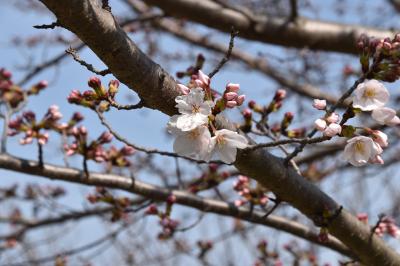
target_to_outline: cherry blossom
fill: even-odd
[[[347,141],[347,145],[345,147],[343,155],[344,159],[348,161],[351,164],[355,166],[361,166],[367,164],[371,160],[377,159],[376,156],[382,154],[382,149],[378,144],[374,142],[372,138],[367,137],[363,136],[354,137]]]
[[[215,131],[215,136],[211,138],[211,143],[212,151],[217,153],[222,161],[226,163],[233,163],[236,159],[237,149],[243,149],[247,147],[248,140],[245,137],[240,135],[236,132],[225,129]]]
[[[173,129],[173,123],[169,123],[170,132],[176,134],[177,136],[174,142],[173,147],[174,151],[179,155],[207,161],[210,159],[210,152],[211,134],[206,126],[201,126],[197,127],[190,131],[182,131],[178,129]],[[175,115],[175,119],[179,119]]]
[[[214,104],[212,101],[204,101],[204,91],[200,88],[193,88],[188,95],[177,96],[175,100],[177,104],[176,106],[181,114],[177,118],[176,123],[176,127],[183,131],[190,131],[201,125],[208,123],[208,117],[211,113],[211,109]]]
[[[388,90],[379,81],[372,79],[359,84],[356,88],[354,92],[353,103],[353,107],[358,108],[364,111],[371,111],[377,108],[382,107],[388,102],[390,96]]]
[[[396,111],[390,108],[386,107],[381,107],[373,110],[371,115],[373,119],[382,125],[388,125],[390,126],[400,124],[400,119],[397,115],[396,117]]]
[[[327,106],[326,100],[314,99],[313,103],[313,107],[319,110],[324,110],[326,108],[326,104]]]

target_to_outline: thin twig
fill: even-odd
[[[211,79],[215,74],[219,72],[219,70],[223,67],[225,63],[229,61],[232,51],[234,47],[234,40],[236,36],[237,36],[239,32],[234,29],[234,27],[232,27],[231,32],[229,46],[227,51],[225,55],[221,60],[219,63],[212,72],[208,75],[210,78]]]
[[[42,168],[43,168],[43,147],[41,143],[40,144],[38,140],[37,142],[38,150],[38,166]]]
[[[37,29],[54,29],[56,27],[62,27],[62,25],[60,24],[58,20],[50,24],[34,25],[33,27]]]
[[[258,144],[250,146],[245,149],[249,150],[255,150],[260,148],[273,147],[281,145],[296,143],[304,144],[309,144],[318,143],[331,139],[330,137],[322,136],[324,137],[308,138],[303,138],[299,139],[297,138],[287,139]]]
[[[77,62],[88,69],[90,71],[98,75],[104,76],[108,74],[111,74],[111,71],[108,69],[103,70],[99,71],[100,70],[95,69],[93,65],[88,63],[81,59],[80,58],[76,50],[71,47],[70,46],[65,52],[71,55],[76,62]]]
[[[139,109],[143,107],[144,107],[144,102],[145,101],[141,100],[136,104],[130,105],[132,104],[126,105],[122,105],[116,102],[110,97],[107,99],[111,106],[119,110],[130,110]]]
[[[298,17],[298,11],[297,0],[290,0],[290,12],[289,21],[292,22],[296,21],[296,20]]]

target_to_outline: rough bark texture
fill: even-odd
[[[158,7],[163,10],[166,14],[186,19],[225,32],[229,33],[233,25],[240,33],[240,36],[245,38],[262,42],[291,47],[346,53],[357,53],[355,44],[361,34],[365,33],[369,36],[374,36],[378,38],[393,37],[394,33],[393,31],[350,25],[318,21],[299,17],[293,22],[289,22],[288,18],[271,17],[251,15],[231,9],[225,8],[214,2],[207,0],[147,0],[144,2]]]
[[[41,0],[56,16],[60,23],[67,29],[73,32],[86,43],[109,68],[117,78],[139,94],[148,107],[159,110],[169,115],[175,114],[174,99],[177,94],[175,81],[158,65],[141,52],[116,23],[111,13],[103,9],[99,0]],[[265,149],[248,152],[240,152],[237,158],[236,166],[243,174],[248,175],[272,190],[279,198],[285,200],[313,220],[317,222],[325,210],[335,211],[340,207],[335,201],[301,176],[297,175],[294,171],[285,167],[281,159],[269,154]],[[369,228],[361,223],[344,209],[328,225],[330,232],[350,248],[359,259],[366,265],[400,265],[400,256],[375,235],[371,236]],[[224,25],[231,23],[227,18],[233,17],[241,23],[233,25],[243,32],[248,29],[239,27],[242,23],[248,26],[248,22],[236,12],[219,9],[212,12],[197,7],[191,11],[186,9],[185,13],[199,13],[196,18],[204,17],[207,21],[212,21],[213,16],[219,15],[222,19],[215,24]],[[337,41],[349,36],[347,31],[341,38],[324,42],[325,38],[317,38],[313,47],[338,51],[352,51],[353,40],[344,44]],[[302,30],[294,35],[283,34],[275,37],[287,42],[302,43],[301,38],[306,39],[315,29],[315,35],[323,35],[324,31],[310,22],[310,25],[304,24],[307,31]],[[175,10],[180,10],[180,3],[190,2],[198,6],[204,4],[216,7],[208,1],[174,1],[147,1],[154,3],[174,3]],[[338,32],[342,27],[329,24],[322,29],[330,32],[327,37],[341,36],[342,31]],[[115,179],[104,175],[102,180],[111,187],[117,187]],[[129,189],[132,184],[130,180],[117,180],[127,183],[118,187]],[[41,175],[42,172],[28,168],[27,173]],[[268,36],[267,31],[260,25],[258,32]],[[14,169],[6,165],[0,160],[0,168]],[[26,167],[26,163],[22,163],[19,167]],[[53,178],[64,179],[61,175]],[[139,190],[134,193],[146,193]],[[86,183],[95,182],[90,179]],[[285,43],[277,40],[276,43]],[[292,37],[297,36],[299,40]]]

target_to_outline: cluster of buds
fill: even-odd
[[[178,220],[173,219],[170,217],[172,209],[173,204],[176,202],[176,197],[173,195],[171,195],[167,198],[166,203],[166,208],[164,212],[159,210],[155,204],[150,205],[147,209],[145,213],[148,215],[157,215],[160,219],[159,223],[162,227],[162,231],[159,233],[158,238],[161,240],[165,240],[171,238],[174,234],[179,224],[180,224]]]
[[[13,83],[12,79],[12,73],[4,68],[0,68],[0,101],[7,103],[10,107],[15,108],[19,106],[25,100],[27,96],[33,95],[37,95],[41,90],[45,89],[48,85],[47,81],[42,81],[32,86],[29,90],[24,90],[20,87]]]
[[[268,251],[268,242],[265,240],[260,240],[258,244],[257,245],[257,250],[259,254],[259,259],[253,264],[256,266],[272,265],[275,266],[283,266],[283,264],[279,257],[278,253],[274,251]]]
[[[276,112],[280,110],[286,97],[286,90],[282,89],[278,89],[275,93],[274,97],[268,105],[263,106],[257,103],[253,100],[250,101],[248,105],[249,109],[246,109],[242,112],[245,122],[241,127],[245,132],[251,132],[253,115],[251,111],[258,114],[262,116],[259,121],[255,126],[262,131],[270,128],[272,133],[275,135],[282,135],[286,136],[290,138],[294,138],[303,137],[305,133],[305,128],[289,129],[289,127],[293,121],[294,115],[292,112],[286,112],[280,123],[277,123],[271,126],[268,123],[268,118],[271,113]]]
[[[95,193],[93,194],[88,194],[87,199],[90,203],[94,204],[100,202],[108,204],[113,206],[111,221],[114,222],[122,219],[125,220],[127,219],[127,208],[131,205],[131,201],[129,198],[125,197],[116,197],[109,192],[108,190],[103,187],[96,187]]]
[[[71,135],[75,138],[72,144],[65,144],[64,148],[67,155],[70,156],[75,154],[79,154],[83,155],[86,160],[90,159],[99,162],[104,162],[107,158],[107,154],[103,148],[103,144],[110,143],[113,137],[111,133],[107,132],[103,132],[97,139],[90,142],[88,142],[87,138],[88,132],[85,126],[80,126],[78,127],[73,127],[71,131]]]
[[[239,207],[247,203],[248,202],[254,206],[257,205],[266,206],[264,205],[268,202],[268,198],[266,194],[269,191],[260,185],[258,183],[255,188],[252,188],[250,184],[250,180],[247,176],[239,175],[237,180],[234,182],[233,186],[234,190],[238,192],[238,193],[242,198],[243,199],[235,200],[235,205]]]
[[[115,146],[111,146],[108,150],[105,150],[105,155],[104,153],[105,160],[103,161],[107,162],[108,166],[108,170],[110,170],[112,166],[121,167],[128,167],[132,164],[131,163],[127,158],[127,156],[131,156],[135,153],[135,149],[130,146],[125,145],[125,146],[118,150]]]
[[[176,73],[176,75],[178,78],[182,78],[186,76],[191,77],[194,75],[196,75],[200,69],[202,69],[203,66],[205,61],[205,57],[201,54],[199,54],[196,59],[195,65],[187,68],[186,71],[180,71]]]
[[[24,133],[25,135],[20,141],[21,144],[28,144],[32,143],[33,139],[37,139],[38,143],[42,145],[46,144],[48,141],[49,135],[46,130],[55,130],[59,131],[63,126],[57,122],[63,117],[59,110],[58,106],[52,105],[44,116],[40,121],[36,121],[36,115],[31,111],[27,111],[22,114],[22,116],[19,116],[15,119],[9,122],[9,129],[11,129],[8,133],[9,136],[14,136],[20,133]]]
[[[357,45],[360,52],[360,61],[362,68],[363,73],[366,74],[366,77],[372,79],[377,79],[383,81],[389,82],[393,82],[397,80],[400,76],[400,34],[396,34],[393,39],[388,38],[382,39],[369,38],[365,35],[362,35],[359,40]]]
[[[79,105],[93,109],[98,108],[100,112],[108,111],[111,103],[115,103],[114,99],[119,89],[119,81],[115,80],[111,80],[108,85],[108,90],[102,85],[100,79],[96,77],[91,77],[88,82],[88,86],[94,90],[87,90],[82,93],[77,90],[73,90],[68,97],[68,102]]]
[[[240,84],[228,83],[222,96],[223,97],[218,100],[217,100],[215,105],[213,114],[215,115],[221,112],[227,108],[232,108],[243,105],[245,99],[245,95],[239,95],[238,92],[240,88]]]
[[[320,119],[315,120],[314,125],[317,130],[322,132],[324,136],[328,137],[332,137],[336,135],[338,135],[342,133],[342,127],[339,123],[340,119],[340,117],[337,113],[333,112]],[[325,107],[322,109],[318,107],[323,105],[326,106],[326,102],[322,100],[315,99],[313,105],[316,109],[321,110],[325,110]],[[325,102],[324,104],[318,104],[318,102]]]
[[[283,102],[283,101],[286,97],[287,92],[283,89],[278,89],[275,93],[274,97],[273,98],[269,104],[265,106],[262,106],[258,104],[253,100],[248,103],[249,108],[255,112],[260,114],[267,119],[270,113],[279,111],[282,106]]]
[[[394,219],[390,217],[386,216],[381,216],[378,221],[374,228],[374,233],[378,235],[379,237],[383,237],[386,234],[392,237],[397,239],[400,238],[400,230],[396,224]],[[357,215],[358,220],[359,220],[365,224],[368,225],[368,215],[365,213],[361,213]]]
[[[300,264],[300,260],[305,260],[308,262],[307,265],[314,266],[318,266],[317,258],[314,252],[307,250],[305,250],[299,247],[298,243],[297,243],[293,241],[290,243],[288,243],[283,246],[284,249],[291,254],[298,264]]]
[[[231,175],[230,173],[225,171],[219,172],[218,173],[218,169],[220,165],[212,163],[211,162],[208,166],[208,172],[203,173],[200,177],[189,185],[189,191],[193,193],[196,193],[200,191],[206,190],[217,186]]]
[[[52,199],[58,198],[65,195],[66,193],[65,189],[63,187],[59,186],[55,186],[45,185],[47,186],[34,185],[30,184],[25,187],[24,196],[25,199],[32,200],[39,198],[37,197],[54,198]]]

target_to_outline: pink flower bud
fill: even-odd
[[[386,134],[378,130],[373,130],[372,132],[372,136],[373,140],[383,148],[387,147],[388,145],[388,138]]]
[[[227,101],[226,103],[226,107],[229,108],[233,108],[237,106],[237,102],[235,101]]]
[[[240,87],[240,85],[239,84],[229,83],[226,86],[226,92],[233,92],[237,93],[239,91]]]
[[[377,155],[368,161],[371,163],[376,164],[384,164],[384,162],[381,156],[380,155]]]
[[[324,131],[326,127],[326,121],[322,119],[318,118],[319,119],[315,120],[314,124],[315,128],[319,131]]]
[[[242,113],[245,118],[251,118],[252,116],[252,111],[249,109],[247,108],[243,110]]]
[[[69,95],[67,99],[69,103],[79,103],[81,101],[82,97],[81,92],[77,90],[73,90]]]
[[[132,155],[135,151],[135,149],[133,147],[129,146],[125,145],[127,146],[125,146],[121,149],[121,153],[126,156]]]
[[[177,85],[180,91],[183,95],[185,95],[189,94],[190,90],[188,87],[182,84],[179,84]]]
[[[337,113],[333,113],[329,115],[326,119],[327,122],[332,123],[337,123],[339,120],[340,119],[338,114]]]
[[[238,96],[239,95],[235,92],[226,92],[228,93],[224,93],[223,98],[224,96],[224,99],[228,101],[235,100]]]
[[[238,106],[240,106],[244,103],[245,99],[246,96],[244,95],[239,95],[236,100]]]
[[[332,137],[338,134],[340,134],[342,129],[340,125],[339,124],[331,123],[323,132],[324,135],[328,137]]]
[[[274,99],[276,101],[281,101],[285,98],[287,93],[286,90],[282,89],[278,89],[275,94]]]
[[[323,110],[325,109],[327,104],[326,105],[326,100],[324,100],[314,99],[313,106],[315,108],[319,110]]]
[[[88,82],[89,87],[94,88],[92,89],[96,89],[100,87],[101,87],[101,82],[99,78],[95,76],[93,77],[91,77]]]
[[[83,120],[84,118],[82,114],[78,112],[75,112],[72,117],[71,120],[76,121],[74,122],[79,122]]]
[[[102,143],[108,143],[112,141],[113,137],[113,136],[110,132],[106,131],[107,132],[103,132],[98,139],[99,142]]]
[[[208,87],[210,84],[210,78],[200,70],[198,72],[198,78],[203,84],[203,85]]]

